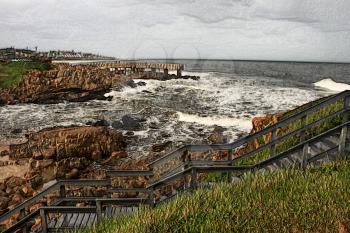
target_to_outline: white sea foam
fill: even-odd
[[[248,132],[252,129],[252,125],[250,120],[241,119],[237,119],[225,116],[215,115],[204,117],[192,114],[183,113],[181,112],[177,112],[178,118],[179,121],[188,122],[192,122],[204,125],[211,126],[216,125],[226,127],[236,127],[243,131]]]
[[[346,90],[350,90],[350,85],[343,83],[338,83],[334,81],[331,79],[325,79],[315,83],[313,84],[317,87],[319,87],[323,88],[336,92],[341,92]]]

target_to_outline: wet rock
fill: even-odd
[[[126,84],[128,86],[132,88],[136,88],[138,85],[133,81],[135,80],[128,80]]]
[[[142,119],[128,115],[124,115],[121,120],[122,121],[115,121],[112,123],[112,127],[118,129],[120,129],[132,131],[140,130],[141,128],[141,123],[145,121],[146,120]]]
[[[127,131],[125,134],[125,136],[134,136],[135,133],[132,131]]]
[[[146,82],[142,81],[140,81],[135,84],[138,86],[146,86]]]
[[[190,79],[194,80],[198,80],[201,78],[198,76],[193,76],[185,75],[181,77],[184,79]]]
[[[166,141],[166,142],[158,144],[156,144],[152,145],[152,151],[155,152],[159,152],[163,151],[173,143],[170,141]]]
[[[143,120],[138,118],[129,116],[130,115],[126,115],[122,117],[123,129],[128,130],[136,130],[140,129],[141,125],[140,123],[144,121]]]
[[[88,122],[87,125],[96,126],[109,126],[109,122],[105,120],[99,120],[93,123],[94,122]]]
[[[162,138],[167,138],[171,137],[171,134],[166,132],[162,132],[160,133]]]
[[[10,132],[13,134],[18,134],[22,133],[22,129],[15,129]]]
[[[116,121],[112,122],[111,126],[116,129],[122,129],[123,127],[123,123],[120,121]]]
[[[149,126],[150,129],[159,129],[159,127],[156,122],[150,122],[148,126]]]

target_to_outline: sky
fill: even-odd
[[[33,48],[37,45],[39,50],[59,49],[92,52],[124,59],[153,58],[228,59],[273,60],[350,62],[350,0],[345,0],[0,0],[0,47],[12,46]]]

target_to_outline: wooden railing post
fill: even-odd
[[[344,127],[343,125],[341,132],[339,142],[338,155],[338,159],[341,159],[345,157],[346,138],[347,138],[348,131],[348,127],[346,124]],[[342,118],[343,116],[342,122],[343,124],[347,122],[349,119],[349,108],[350,98],[349,96],[344,98],[344,108],[346,111],[344,112]]]
[[[60,196],[60,198],[65,198],[66,196],[66,194],[65,185],[63,184],[59,186]]]
[[[97,221],[98,223],[101,222],[102,218],[102,204],[100,200],[96,200],[96,211]]]
[[[228,151],[228,165],[231,166],[234,164],[232,162],[233,158],[233,148],[231,147]],[[232,172],[228,172],[227,175],[227,180],[228,178],[227,182],[231,182],[232,180]]]
[[[301,120],[301,129],[303,129],[306,125],[306,123],[307,115],[306,115],[302,117]],[[306,134],[305,130],[302,130],[300,134],[300,142],[306,141],[305,140]]]
[[[272,131],[271,142],[273,142],[273,145],[271,145],[270,150],[270,157],[274,157],[276,154],[276,145],[275,141],[277,137],[277,129],[276,129]]]
[[[183,152],[182,160],[184,165],[184,170],[186,170],[189,166],[190,161],[189,156],[190,158],[189,153],[189,151],[187,150]],[[184,175],[183,178],[183,184],[184,190],[186,190],[187,182],[186,175]]]
[[[192,168],[191,173],[191,185],[190,183],[191,189],[192,191],[196,189],[197,187],[197,172],[196,168]]]
[[[48,231],[48,227],[47,222],[46,213],[45,209],[41,208],[40,211],[41,222],[42,230],[43,233],[47,233]]]
[[[309,145],[307,144],[306,143],[303,147],[301,154],[302,158],[301,167],[302,170],[306,170],[307,166],[308,153],[308,149]],[[301,119],[301,127],[299,127],[303,130],[300,133],[300,143],[303,143],[305,141],[306,137],[306,133],[304,129],[304,128],[306,125],[306,123],[307,115],[303,115]]]
[[[149,203],[150,207],[154,207],[154,194],[155,190],[154,187],[152,187],[150,188],[149,197]]]
[[[25,209],[26,208],[24,208],[20,210],[20,216],[19,214],[20,219],[24,218],[26,216]],[[22,230],[23,233],[27,233],[27,224],[24,224],[24,225],[21,230]]]
[[[305,143],[303,147],[302,154],[302,167],[301,165],[302,170],[306,170],[307,168],[308,161],[309,147],[309,143]]]
[[[190,159],[190,155],[188,150],[187,150],[183,152],[182,161],[184,165],[184,170],[185,170],[189,167]]]

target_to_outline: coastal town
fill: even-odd
[[[64,60],[115,60],[114,57],[105,56],[91,53],[79,52],[73,50],[69,51],[61,50],[39,51],[37,47],[33,49],[28,48],[21,48],[10,47],[6,48],[0,48],[0,61],[35,61]]]

